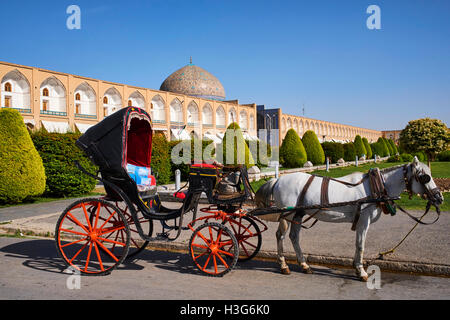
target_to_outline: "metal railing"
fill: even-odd
[[[44,110],[40,110],[40,114],[50,115],[61,116],[67,116],[67,112],[55,111]]]
[[[97,115],[85,114],[83,114],[75,113],[75,117],[78,118],[84,118],[93,119],[97,119]]]

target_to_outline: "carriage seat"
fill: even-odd
[[[128,174],[136,183],[138,191],[141,192],[156,191],[156,181],[155,177],[151,173],[151,169],[148,167],[142,167],[130,164],[126,164]]]

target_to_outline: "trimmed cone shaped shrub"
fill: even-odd
[[[233,122],[229,125],[225,134],[221,145],[217,149],[222,151],[222,158],[220,158],[221,154],[217,156],[218,160],[222,159],[223,164],[228,165],[234,165],[245,164],[248,169],[256,164],[246,142],[244,138],[241,130],[238,124]],[[230,139],[234,139],[231,142]],[[230,153],[231,151],[232,155]]]
[[[396,155],[398,152],[397,146],[396,146],[394,141],[392,139],[388,139],[387,141],[391,148],[392,148],[393,154],[390,155]]]
[[[280,161],[283,166],[289,168],[296,168],[303,167],[307,160],[307,154],[302,141],[294,129],[289,129],[287,132],[285,137],[280,148]]]
[[[362,139],[360,135],[356,135],[354,142],[355,149],[356,155],[359,157],[363,157],[361,156],[365,155],[367,156],[367,152],[363,143]]]
[[[362,138],[363,143],[367,153],[366,155],[366,159],[371,159],[373,155],[373,153],[371,149],[370,145],[367,139],[367,138],[363,137],[365,138]]]
[[[320,165],[324,163],[325,161],[325,155],[321,145],[314,131],[310,130],[307,130],[303,136],[302,141],[306,151],[307,155],[307,159],[313,163],[313,165]]]
[[[375,142],[371,144],[370,145],[372,152],[372,157],[373,159],[375,155],[381,157],[383,152],[383,149],[380,143],[376,142]]]
[[[390,152],[389,149],[386,144],[385,140],[381,137],[376,141],[380,144],[380,156],[384,157],[389,156]]]
[[[33,142],[41,157],[45,168],[45,172],[47,179],[45,190],[45,195],[55,197],[68,197],[84,195],[92,191],[96,184],[96,180],[86,175],[79,170],[74,163],[76,159],[85,169],[94,174],[97,172],[97,168],[87,157],[82,150],[78,148],[75,144],[80,135],[79,133],[49,133],[43,130],[31,134]]]
[[[389,151],[389,153],[391,156],[395,154],[394,151],[394,150],[388,140],[389,139],[383,138],[383,140],[385,143]]]
[[[0,109],[0,203],[18,203],[28,198],[40,195],[44,192],[46,178],[43,163],[31,139],[22,117],[18,111],[7,108]]]

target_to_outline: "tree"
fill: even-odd
[[[302,142],[302,141],[294,129],[289,129],[284,139],[280,148],[280,161],[283,166],[290,168],[294,168],[303,167],[307,160],[307,153]]]
[[[320,165],[324,163],[325,161],[325,155],[321,145],[314,131],[310,130],[309,130],[304,133],[304,134],[302,138],[302,142],[306,151],[308,161],[310,161],[315,165]]]
[[[361,136],[360,135],[356,135],[354,142],[355,149],[356,155],[359,157],[363,157],[361,156],[365,155],[367,156],[367,152],[362,140]]]
[[[411,153],[418,151],[422,151],[427,155],[429,168],[431,165],[431,161],[434,160],[437,154],[448,149],[450,144],[450,135],[449,130],[445,124],[440,120],[436,119],[424,118],[410,121],[400,134],[400,143],[405,150]]]
[[[365,138],[362,138],[363,143],[365,147],[367,153],[366,155],[366,159],[371,159],[373,154],[372,150],[371,149],[370,145],[367,139],[367,138],[363,137]]]
[[[17,110],[6,108],[2,108],[0,112],[0,203],[18,203],[31,197],[40,195],[44,192],[46,179],[45,175],[45,171],[42,160],[37,151],[31,139],[22,117]]]

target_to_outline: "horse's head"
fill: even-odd
[[[406,170],[406,184],[409,194],[418,194],[424,199],[426,199],[431,202],[432,205],[438,206],[442,204],[444,200],[443,196],[439,189],[436,185],[431,175],[431,171],[429,167],[418,160],[415,156],[413,162],[407,165]]]

